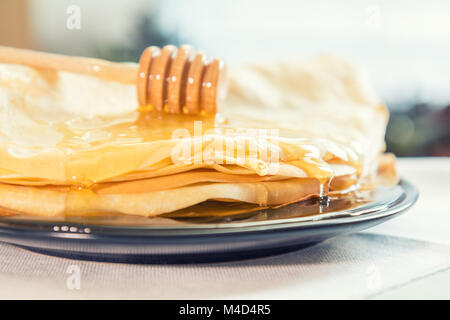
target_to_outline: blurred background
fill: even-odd
[[[344,2],[328,0],[305,1],[295,0],[119,0],[0,0],[0,44],[66,54],[96,57],[117,61],[137,61],[142,50],[148,45],[183,44],[188,43],[226,59],[229,64],[258,60],[333,53],[350,58],[366,67],[379,96],[388,104],[391,114],[386,138],[389,150],[400,156],[450,156],[450,0],[413,0],[381,1],[349,0]]]

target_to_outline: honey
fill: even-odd
[[[182,140],[192,142],[194,148],[192,158],[204,151],[209,146],[213,148],[210,152],[222,151],[226,146],[221,145],[213,146],[214,139],[227,139],[232,153],[227,155],[228,163],[238,163],[258,173],[262,168],[252,166],[250,152],[251,147],[258,144],[257,137],[245,136],[245,130],[234,128],[234,118],[227,118],[227,122],[218,121],[213,117],[209,118],[181,115],[170,115],[149,112],[134,115],[129,118],[133,120],[118,123],[104,122],[93,123],[88,120],[55,125],[56,132],[64,137],[61,141],[33,156],[20,158],[10,161],[11,154],[1,154],[0,159],[0,167],[30,178],[54,180],[65,184],[87,186],[128,173],[144,169],[143,162],[147,166],[169,159],[171,151],[180,143],[180,139],[171,139],[178,130],[183,129],[186,133]],[[333,172],[323,160],[319,151],[315,149],[313,140],[304,137],[296,139],[292,138],[284,140],[282,130],[279,130],[280,137],[263,136],[264,141],[279,140],[280,158],[273,160],[288,163],[305,171],[308,175],[323,179],[331,179]],[[237,148],[239,141],[244,141],[242,159],[239,160]],[[195,127],[195,123],[201,123],[200,133]],[[266,128],[271,129],[272,123],[266,123]],[[257,129],[261,129],[261,123],[258,123]]]

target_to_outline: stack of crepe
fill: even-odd
[[[380,168],[380,158],[393,177],[392,158],[382,158],[388,111],[372,92],[360,70],[347,61],[329,56],[322,56],[315,59],[271,62],[231,67],[229,71],[229,89],[223,112],[214,117],[162,114],[138,109],[135,86],[72,73],[35,69],[20,65],[0,64],[0,208],[5,212],[47,216],[70,215],[89,215],[106,213],[153,216],[186,208],[210,200],[252,204],[263,207],[279,206],[329,194],[346,194],[351,191],[373,186]]]

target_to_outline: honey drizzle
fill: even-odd
[[[136,119],[109,125],[106,121],[95,125],[77,128],[69,124],[59,124],[58,128],[64,135],[63,141],[56,147],[68,151],[63,158],[50,159],[39,162],[48,164],[48,173],[44,170],[32,170],[33,173],[38,172],[43,176],[32,178],[41,179],[52,177],[56,182],[70,186],[66,201],[66,210],[68,215],[84,211],[83,206],[89,207],[93,192],[92,186],[105,180],[136,172],[145,160],[160,148],[162,142],[166,143],[171,141],[172,131],[181,128],[187,130],[192,137],[195,133],[194,121],[202,121],[203,126],[201,134],[205,134],[209,130],[214,129],[231,137],[238,133],[236,124],[243,120],[228,117],[224,120],[222,115],[215,117],[206,117],[182,115],[166,115],[151,111],[139,114]],[[307,137],[295,139],[282,140],[279,146],[282,150],[280,157],[281,162],[295,166],[305,171],[307,175],[318,179],[320,184],[319,197],[322,212],[329,204],[329,187],[334,174],[327,162],[318,155],[311,151],[310,147],[314,145],[314,141]],[[33,158],[22,158],[14,162],[8,161],[0,164],[16,165],[23,162],[24,166],[18,168],[33,168]],[[53,173],[53,163],[64,163],[64,175],[53,176],[49,173]],[[271,127],[271,123],[257,123],[257,128]],[[250,170],[258,170],[258,166],[242,163]],[[84,136],[92,137],[92,140],[83,140]],[[23,175],[31,173],[24,170]],[[249,122],[249,128],[255,127]],[[206,136],[201,136],[205,141]]]

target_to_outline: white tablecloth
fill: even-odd
[[[51,257],[26,251],[7,244],[0,244],[0,298],[123,298],[138,299],[142,298],[181,299],[232,299],[237,298],[266,299],[355,298],[450,298],[450,206],[448,202],[450,190],[450,158],[420,158],[399,160],[400,175],[419,187],[421,194],[418,203],[407,213],[366,231],[333,239],[303,250],[271,257],[226,263],[190,265],[136,265],[90,262]]]

